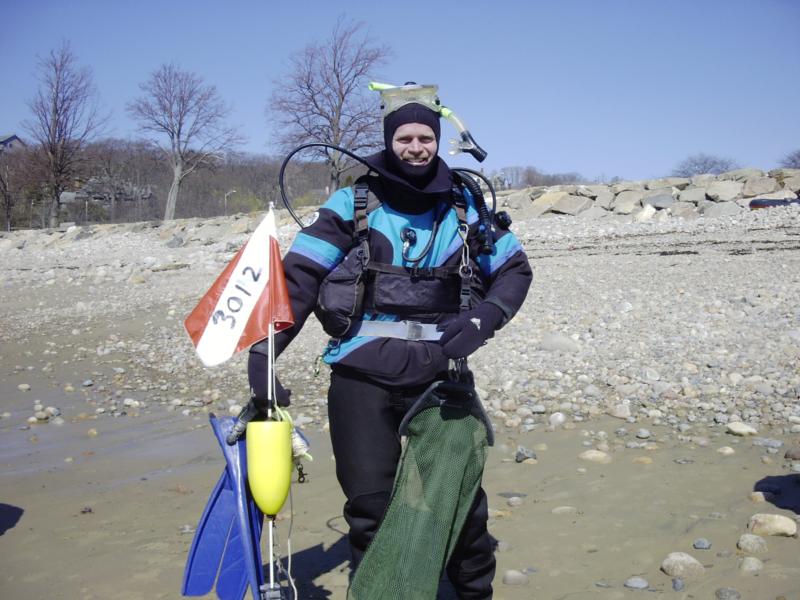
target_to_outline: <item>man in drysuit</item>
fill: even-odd
[[[366,159],[377,177],[369,177],[368,233],[356,224],[356,197],[360,194],[350,187],[336,191],[318,211],[318,219],[299,233],[283,261],[295,325],[275,336],[276,355],[285,349],[317,305],[321,283],[349,256],[361,235],[366,235],[369,263],[382,266],[366,279],[363,310],[347,333],[329,343],[323,358],[332,368],[327,407],[337,476],[347,500],[343,512],[348,524],[353,566],[357,567],[377,530],[389,502],[401,452],[398,424],[415,399],[435,380],[446,378],[450,361],[470,356],[514,316],[524,301],[533,275],[519,240],[507,229],[493,228],[494,249],[491,254],[481,254],[477,242],[478,217],[470,195],[459,217],[454,205],[454,175],[439,156],[440,114],[434,107],[415,102],[402,104],[384,116],[384,150]],[[495,562],[491,538],[487,530],[487,497],[479,488],[446,570],[461,599],[491,599]],[[251,348],[248,372],[254,398],[266,399],[266,341]],[[459,301],[458,283],[466,265],[472,272],[468,309]],[[458,233],[470,229],[466,239]]]

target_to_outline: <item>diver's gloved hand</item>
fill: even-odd
[[[454,359],[467,357],[475,351],[492,336],[503,320],[503,314],[499,307],[490,302],[483,302],[476,307],[461,313],[451,322],[444,327],[442,336],[439,341],[445,355],[449,358]]]
[[[284,388],[276,376],[275,382],[274,397],[277,405],[284,408],[290,406],[291,402],[291,390]],[[263,389],[257,390],[253,389],[253,395],[252,400],[255,405],[260,411],[264,412],[268,409],[268,405],[266,385],[264,385]]]
[[[268,382],[270,375],[268,367],[267,348],[266,341],[262,341],[251,347],[248,360],[248,379],[253,401],[260,410],[265,411],[267,407],[268,389]],[[276,377],[276,383],[274,393],[278,406],[287,407],[290,405],[290,401],[291,391],[284,388]]]

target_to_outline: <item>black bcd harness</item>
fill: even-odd
[[[457,313],[468,309],[486,293],[476,265],[470,254],[467,238],[469,231],[466,200],[460,186],[454,185],[451,193],[453,206],[459,223],[459,234],[462,238],[462,259],[459,265],[435,267],[401,266],[374,261],[370,258],[368,215],[383,203],[370,187],[369,177],[363,177],[354,184],[354,244],[337,267],[333,269],[321,283],[315,313],[327,334],[334,338],[345,338],[356,328],[365,312],[393,314],[406,319],[428,320],[442,313]],[[439,219],[446,214],[447,209],[436,219],[430,241],[435,237]],[[419,262],[427,252],[423,252],[414,262]]]

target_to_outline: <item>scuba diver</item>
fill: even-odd
[[[370,172],[350,187],[335,191],[317,212],[316,220],[298,233],[283,262],[295,325],[275,335],[275,356],[280,355],[314,311],[331,339],[322,357],[331,370],[327,409],[338,480],[346,497],[343,514],[348,524],[353,568],[356,572],[389,507],[402,450],[398,428],[415,401],[435,382],[457,377],[472,382],[465,360],[508,323],[522,305],[533,277],[525,252],[503,219],[489,213],[475,198],[482,193],[473,180],[453,170],[439,157],[441,116],[460,123],[437,99],[437,87],[412,84],[402,86],[370,85],[382,95],[384,149],[364,159]],[[460,598],[467,600],[491,598],[495,564],[493,541],[487,530],[488,507],[486,495],[480,486],[481,462],[473,496],[469,497],[460,531],[456,531],[445,569]],[[248,376],[255,405],[266,402],[267,342],[260,342],[249,349]],[[482,153],[462,126],[462,144]],[[278,404],[288,403],[289,392],[277,385]]]

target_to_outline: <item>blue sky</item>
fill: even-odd
[[[36,93],[36,60],[68,38],[81,64],[91,66],[103,106],[112,112],[111,134],[121,137],[136,136],[135,126],[125,112],[125,104],[139,93],[138,84],[162,63],[174,62],[205,77],[234,108],[231,119],[249,139],[244,149],[255,152],[276,153],[265,109],[275,79],[286,73],[289,54],[328,35],[340,14],[362,23],[376,41],[390,46],[394,53],[380,75],[387,82],[439,83],[441,100],[457,112],[490,155],[483,166],[490,170],[512,165],[531,165],[548,172],[576,171],[589,178],[618,176],[635,179],[666,175],[686,155],[701,152],[728,157],[745,166],[772,169],[784,155],[800,146],[800,0],[618,0],[385,2],[377,0],[345,2],[302,1],[289,2],[245,1],[0,0],[4,35],[0,36],[0,133],[23,131],[19,123],[28,117],[27,101]],[[476,165],[468,156],[449,161],[464,166]],[[455,130],[443,124],[443,138],[449,138]]]

